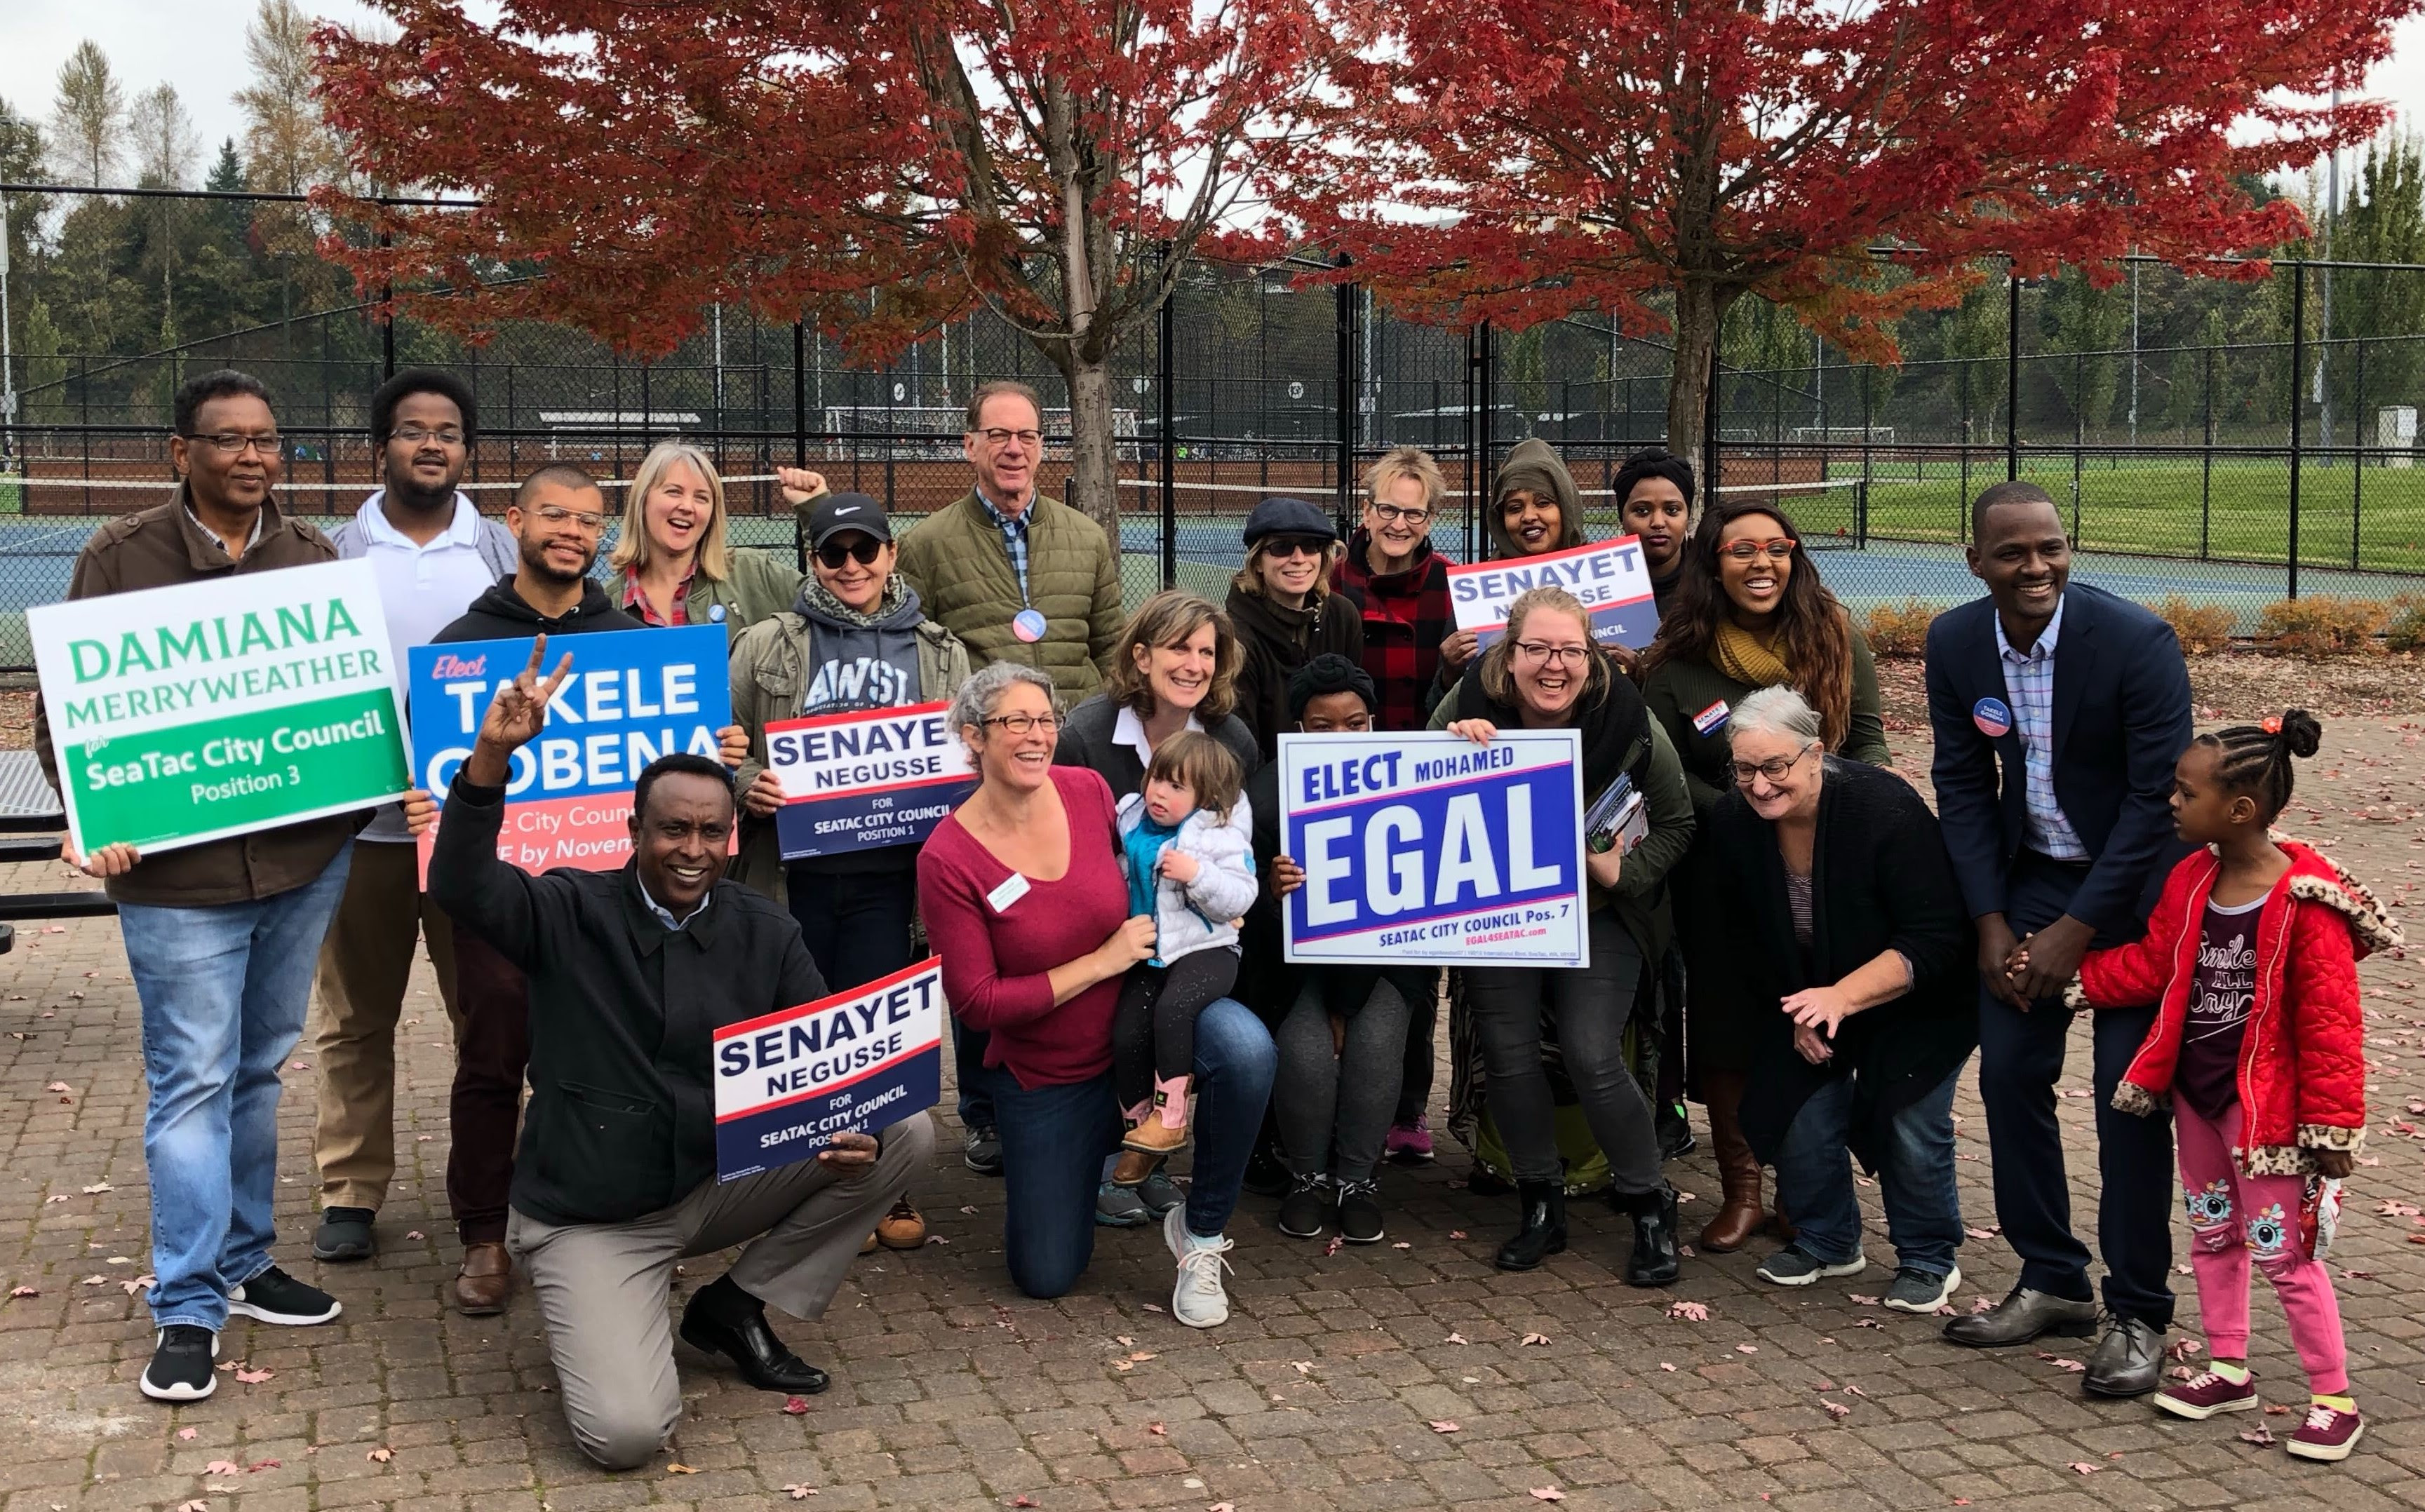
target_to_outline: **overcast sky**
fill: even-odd
[[[89,37],[104,48],[131,96],[165,79],[175,84],[202,137],[205,166],[223,138],[242,134],[242,117],[230,96],[247,78],[243,33],[256,8],[251,0],[0,0],[0,95],[16,112],[47,122],[59,67],[79,40]],[[2425,16],[2414,16],[2398,27],[2394,56],[2368,79],[2368,91],[2401,109],[2412,124],[2425,124]],[[376,14],[354,0],[303,0],[307,10],[344,21],[361,23]]]

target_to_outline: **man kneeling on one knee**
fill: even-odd
[[[476,929],[529,978],[531,1096],[513,1180],[506,1243],[527,1272],[542,1312],[567,1417],[582,1450],[617,1470],[643,1464],[666,1441],[682,1410],[666,1304],[676,1261],[747,1242],[728,1274],[694,1294],[682,1316],[681,1336],[702,1352],[728,1356],[754,1386],[791,1393],[823,1391],[827,1377],[792,1353],[767,1328],[765,1303],[805,1319],[823,1313],[871,1227],[925,1162],[933,1138],[928,1120],[915,1115],[875,1137],[843,1134],[814,1158],[722,1185],[717,1184],[710,1046],[714,1029],[824,996],[825,987],[794,921],[780,906],[723,877],[736,812],[727,773],[714,760],[677,754],[653,762],[637,779],[631,821],[634,858],[617,872],[560,868],[534,877],[497,858],[511,754],[538,734],[571,656],[542,678],[543,635],[523,673],[500,690],[449,792],[428,887],[451,916]]]

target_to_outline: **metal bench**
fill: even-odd
[[[55,862],[62,855],[66,821],[62,804],[42,774],[36,755],[30,750],[0,750],[0,836],[16,836],[0,840],[0,864]],[[69,918],[115,915],[117,906],[103,891],[80,890],[0,894],[0,955],[14,949],[14,922],[40,922]]]

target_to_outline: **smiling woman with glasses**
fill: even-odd
[[[1664,608],[1657,639],[1642,658],[1645,697],[1678,749],[1697,812],[1704,818],[1742,780],[1727,747],[1732,711],[1759,689],[1782,686],[1796,690],[1816,712],[1821,745],[1852,760],[1881,765],[1889,762],[1871,648],[1843,608],[1826,589],[1791,520],[1772,502],[1742,501],[1711,506],[1683,551],[1678,583]],[[1731,929],[1732,909],[1695,847],[1676,876],[1677,920],[1683,959],[1690,1078],[1707,1104],[1726,1200],[1699,1235],[1701,1247],[1719,1253],[1741,1248],[1765,1218],[1760,1168],[1743,1141],[1738,1122],[1749,1023],[1768,1007],[1738,1000],[1721,967],[1740,945]]]
[[[1632,686],[1593,645],[1589,611],[1564,589],[1537,587],[1511,604],[1505,633],[1486,648],[1434,715],[1432,724],[1487,747],[1502,728],[1580,730],[1583,798],[1593,803],[1622,777],[1643,795],[1648,835],[1630,851],[1595,851],[1587,857],[1589,966],[1576,971],[1477,966],[1452,972],[1453,1129],[1475,1148],[1486,1169],[1512,1172],[1519,1198],[1520,1226],[1500,1248],[1494,1261],[1503,1270],[1534,1269],[1567,1245],[1565,1203],[1569,1183],[1606,1176],[1614,1206],[1632,1220],[1634,1236],[1624,1277],[1631,1286],[1664,1286],[1678,1275],[1678,1193],[1665,1182],[1651,1106],[1632,1067],[1646,1037],[1655,1033],[1655,973],[1671,933],[1663,877],[1693,840],[1694,817],[1674,751]],[[1547,1056],[1552,1054],[1580,1118],[1562,1118]]]
[[[1762,1281],[1791,1288],[1858,1274],[1866,1265],[1851,1161],[1855,1156],[1879,1179],[1898,1268],[1884,1305],[1922,1315],[1934,1313],[1961,1282],[1954,1256],[1965,1236],[1954,1186],[1951,1102],[1962,1066],[1978,1041],[1972,929],[1934,816],[1907,782],[1887,770],[1824,754],[1820,716],[1793,688],[1773,686],[1742,698],[1727,724],[1731,791],[1713,805],[1695,859],[1717,876],[1728,949],[1690,968],[1707,978],[1723,972],[1744,1011],[1732,1027],[1747,1072],[1738,1117],[1748,1160],[1775,1163],[1781,1206],[1792,1215],[1794,1234],[1757,1270]]]

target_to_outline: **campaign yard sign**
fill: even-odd
[[[841,1132],[872,1133],[939,1102],[943,994],[939,958],[932,957],[877,980],[810,1003],[715,1030],[713,1041],[718,1182],[729,1182],[811,1157]]]
[[[534,873],[564,865],[596,871],[620,867],[631,854],[627,825],[637,774],[660,756],[682,751],[718,759],[718,730],[731,724],[728,635],[721,624],[551,637],[542,672],[551,672],[566,652],[573,658],[570,673],[555,692],[541,734],[513,754],[498,850],[499,858]],[[495,691],[529,667],[532,638],[418,646],[408,652],[414,775],[442,804],[458,767],[467,756]],[[425,881],[437,830],[436,824],[421,837],[421,861]]]
[[[1282,851],[1304,867],[1306,883],[1288,897],[1284,921],[1286,960],[1312,963],[1587,965],[1580,733],[1570,730],[1504,730],[1486,747],[1443,733],[1283,734],[1278,740]]]
[[[1486,646],[1502,633],[1510,606],[1525,592],[1544,585],[1564,588],[1581,601],[1591,615],[1595,641],[1646,648],[1655,637],[1660,615],[1638,538],[1629,535],[1533,557],[1502,559],[1470,565],[1453,565],[1446,568],[1455,623],[1459,629],[1475,630]]]
[[[27,617],[71,835],[84,852],[118,841],[158,851],[378,804],[411,788],[379,594],[367,563],[334,562],[33,607]]]
[[[767,766],[783,785],[785,804],[776,814],[778,844],[784,860],[919,843],[973,790],[977,780],[957,733],[948,727],[948,703],[935,702],[884,709],[772,722],[766,725]]]

